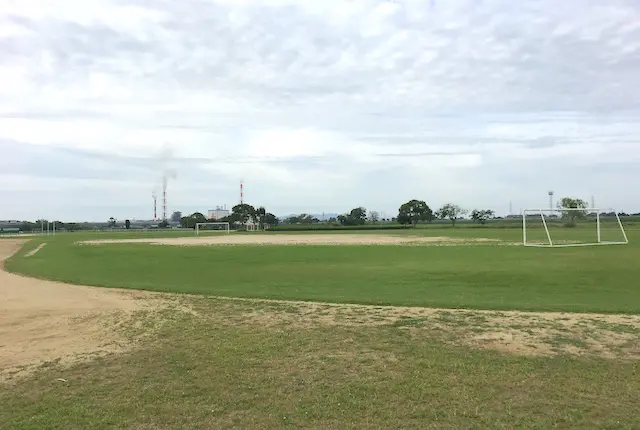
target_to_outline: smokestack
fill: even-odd
[[[163,178],[163,216],[162,218],[164,222],[167,218],[167,201],[166,197],[167,187],[167,179],[166,174]]]
[[[170,165],[173,158],[173,155],[171,150],[167,144],[164,144],[161,151],[160,156],[160,162],[162,169],[162,217],[163,221],[167,221],[167,193],[168,183],[169,179],[175,179],[177,175],[176,171]]]
[[[157,196],[154,191],[154,193],[152,195],[154,203],[153,211],[154,215],[154,221],[158,220],[157,219]]]
[[[243,202],[243,183],[241,180],[240,187],[240,203],[242,206]]]

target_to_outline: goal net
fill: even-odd
[[[195,234],[198,235],[205,233],[215,232],[219,233],[223,233],[230,234],[230,222],[207,222],[205,223],[197,223],[195,226]]]
[[[523,234],[523,246],[556,247],[628,244],[628,239],[623,225],[617,212],[611,209],[605,210],[594,208],[560,208],[556,209],[525,209],[522,214]]]

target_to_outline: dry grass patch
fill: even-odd
[[[370,327],[393,326],[410,332],[413,336],[434,338],[447,343],[495,350],[512,354],[539,356],[549,356],[564,354],[628,360],[640,358],[640,316],[624,315],[525,312],[507,311],[448,310],[410,307],[392,307],[243,299],[228,299],[224,298],[200,299],[187,298],[184,303],[202,317],[213,320],[217,324],[234,326],[289,327],[304,329],[319,327]]]

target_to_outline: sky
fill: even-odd
[[[0,219],[58,219],[63,221],[153,218],[153,194],[157,194],[160,217],[163,177],[167,177],[167,211],[188,213],[238,204],[241,180],[246,202],[277,214],[344,212],[361,205],[391,218],[404,201],[419,198],[435,209],[450,201],[468,210],[490,208],[501,214],[548,206],[547,192],[595,201],[598,207],[640,212],[640,3],[635,0],[401,0],[389,1],[367,0],[3,0],[0,4]]]

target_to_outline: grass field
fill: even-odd
[[[96,246],[80,246],[73,243],[93,236],[61,235],[45,239],[49,245],[30,258],[15,257],[6,264],[10,270],[48,279],[87,285],[224,296],[371,304],[466,308],[625,313],[638,313],[640,309],[640,291],[637,287],[637,262],[640,257],[640,249],[637,245],[554,249],[540,249],[490,244],[462,246],[215,246],[201,247],[150,246],[146,244],[112,244]],[[449,229],[437,232],[414,230],[411,234],[439,234],[497,238],[509,243],[518,240],[520,232],[511,230],[478,229],[470,232]],[[592,231],[571,230],[572,238]],[[633,229],[629,233],[632,243],[640,234]]]
[[[187,295],[167,296],[169,305],[136,313],[127,320],[105,319],[105,328],[120,332],[133,347],[128,351],[66,366],[52,361],[16,384],[0,385],[0,428],[547,428],[638,428],[640,333],[640,302],[636,263],[640,257],[640,231],[629,230],[630,246],[540,249],[509,245],[521,239],[517,229],[428,229],[383,234],[434,235],[501,239],[505,244],[386,246],[270,246],[173,247],[138,244],[74,245],[76,241],[97,238],[95,234],[72,234],[34,239],[6,264],[9,270],[38,277],[108,287],[202,294],[208,298]],[[625,313],[629,316],[561,315],[505,313],[503,309]],[[228,299],[210,296],[307,300],[315,303]],[[590,236],[593,231],[580,228],[561,233],[572,240]],[[494,309],[490,311],[427,310],[418,307]],[[324,304],[319,302],[373,304],[369,307]],[[44,241],[48,244],[31,257],[24,256]],[[386,308],[383,304],[419,308]]]

